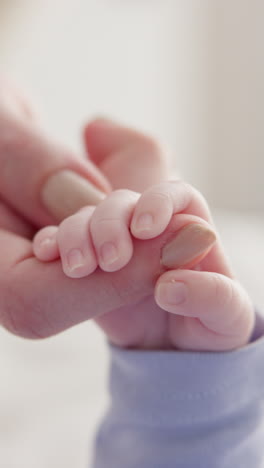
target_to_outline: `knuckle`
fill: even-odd
[[[93,234],[99,230],[102,231],[103,229],[105,233],[110,232],[106,230],[109,229],[111,224],[111,232],[113,228],[115,225],[117,229],[117,231],[122,223],[122,219],[119,217],[110,216],[108,217],[103,217],[97,218],[91,221],[91,229]]]
[[[161,190],[163,189],[158,187],[149,192],[148,197],[150,197],[154,203],[157,202],[166,203],[170,203],[171,201],[171,195],[168,190]]]
[[[83,222],[89,222],[90,219],[94,212],[96,208],[95,206],[91,205],[87,206],[84,206],[74,213],[61,221],[59,225],[58,235],[62,232],[67,232],[71,231],[76,232],[76,229],[83,225]]]
[[[92,230],[97,229],[99,225],[101,230],[102,224],[111,222],[120,224],[127,223],[131,215],[132,211],[140,197],[140,194],[131,190],[127,189],[118,189],[113,192],[95,208],[94,212],[91,218],[91,223],[90,225]]]
[[[71,226],[74,221],[75,215],[72,215],[68,217],[63,220],[59,225],[59,232],[62,231],[67,230],[69,226]]]
[[[184,181],[182,181],[183,185],[185,189],[186,190],[194,196],[194,197],[202,202],[204,202],[206,201],[203,195],[200,190],[195,187],[188,182]]]
[[[186,195],[190,200],[195,200],[199,207],[203,209],[203,210],[209,219],[210,217],[210,209],[208,203],[206,199],[200,190],[195,187],[188,182],[181,180],[176,180],[175,183],[178,184],[180,188]]]
[[[208,214],[210,213],[210,211],[208,203],[206,199],[202,193],[201,192],[201,191],[194,187],[189,184],[188,183],[189,189],[189,190],[193,192],[194,197],[196,198],[200,205],[201,206],[205,209]]]
[[[133,203],[139,198],[139,194],[138,193],[128,189],[121,188],[115,190],[108,195],[105,199],[100,202],[100,204],[95,207],[95,213],[96,215],[100,214],[106,210],[109,212],[110,209],[115,208],[117,201],[120,205],[120,201],[125,203],[123,204],[125,204],[133,202]]]
[[[177,194],[178,192],[193,195],[195,190],[193,186],[189,183],[182,179],[173,179],[168,182],[170,186],[174,193],[176,190]]]
[[[248,328],[252,331],[254,324],[255,314],[253,302],[248,294],[241,284],[237,280],[232,280],[234,285],[233,290],[234,301],[236,301],[237,308],[236,306],[237,313],[234,317],[234,323],[238,319],[242,323],[244,320],[246,323],[246,328]]]
[[[233,284],[231,279],[223,275],[216,273],[212,273],[211,278],[213,282],[213,296],[218,306],[222,308],[225,308],[229,306],[233,303],[234,297],[234,289]]]
[[[120,199],[133,200],[139,195],[137,193],[131,190],[127,189],[119,188],[121,189],[117,189],[110,194],[109,197],[105,199],[106,203],[110,198],[111,201],[111,198],[116,199],[116,198]]]
[[[161,163],[159,164],[164,164],[164,155],[167,152],[161,143],[155,138],[154,137],[140,134],[140,137],[137,142],[132,145],[136,151],[137,151],[146,158],[148,158],[152,161],[155,161]]]
[[[95,205],[86,205],[77,210],[75,214],[78,216],[81,215],[81,216],[86,215],[88,216],[86,217],[90,217],[93,213],[95,211],[96,207]]]
[[[152,137],[146,137],[144,142],[146,150],[153,155],[157,157],[161,157],[163,154],[163,149],[161,143],[156,139]]]
[[[75,215],[72,215],[62,221],[59,225],[56,237],[59,243],[64,240],[65,237],[64,237],[76,232]]]

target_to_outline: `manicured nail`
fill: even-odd
[[[86,205],[96,205],[104,199],[106,195],[91,183],[81,176],[70,170],[62,170],[49,177],[42,188],[41,195],[42,201],[48,211],[57,221],[61,221],[66,217],[74,213]]]
[[[193,260],[208,250],[216,242],[216,236],[214,232],[208,228],[202,225],[192,223],[187,225],[179,231],[171,241],[170,241],[163,247],[161,257],[161,262],[165,267],[172,268],[179,268],[190,263]]]
[[[164,282],[159,284],[157,290],[157,297],[158,301],[162,304],[180,305],[182,304],[186,301],[187,297],[187,290],[186,286],[182,282],[176,281],[172,281],[170,282]]]

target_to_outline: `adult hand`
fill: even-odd
[[[156,239],[146,241],[136,240],[133,260],[119,272],[109,274],[98,269],[92,276],[75,281],[64,276],[59,261],[44,265],[33,256],[31,237],[36,228],[60,221],[86,204],[97,204],[104,196],[103,192],[111,190],[109,183],[98,170],[96,166],[102,170],[115,188],[125,187],[141,191],[167,177],[162,150],[154,141],[135,131],[99,119],[87,126],[85,133],[85,140],[92,162],[71,154],[61,146],[51,141],[38,127],[24,103],[6,89],[0,100],[1,131],[0,136],[0,193],[2,197],[2,212],[0,236],[2,255],[0,271],[0,320],[5,327],[16,334],[30,338],[47,337],[85,320],[95,317],[111,337],[111,321],[117,323],[116,318],[123,317],[123,321],[129,319],[136,303],[139,318],[141,309],[146,310],[146,305],[150,306],[151,314],[148,318],[148,325],[157,311],[159,316],[161,309],[154,303],[153,296],[156,280],[164,271],[161,265],[159,253],[177,230],[177,223],[173,219],[167,231]],[[115,325],[114,333],[119,339],[112,341],[125,346],[161,347],[155,338],[140,344],[137,337],[125,336],[125,342]],[[212,306],[219,308],[219,300]],[[101,192],[95,191],[94,184]]]
[[[61,270],[60,261],[47,266],[37,261],[32,252],[32,236],[39,227],[57,223],[86,204],[97,204],[111,189],[109,182],[91,161],[73,153],[63,146],[50,139],[40,127],[35,116],[26,102],[11,85],[1,78],[0,83],[0,247],[1,251],[0,274],[0,323],[15,334],[31,338],[51,336],[79,322],[111,310],[145,295],[153,288],[153,271],[146,270],[142,264],[142,275],[136,286],[132,278],[140,264],[131,265],[126,276],[118,274],[109,281],[109,276],[103,272],[96,273],[91,281],[86,280],[76,283],[65,277]],[[163,167],[160,154],[150,139],[134,132],[120,128],[115,139],[106,137],[104,152],[100,156],[114,169],[116,163],[121,160],[134,162],[131,157],[139,158],[141,162],[150,157],[157,158],[157,166]],[[101,137],[108,132],[103,129],[97,131],[101,124],[97,122],[93,127],[93,131]],[[91,149],[91,156],[99,159],[99,152]],[[139,262],[145,261],[142,254]],[[155,259],[158,267],[160,259]]]
[[[0,82],[0,189],[1,211],[1,228],[5,227],[20,234],[30,235],[33,227],[37,228],[52,222],[57,222],[88,202],[92,203],[100,201],[111,188],[106,179],[94,164],[78,155],[74,154],[62,145],[58,144],[50,139],[41,128],[36,118],[25,101],[20,96],[3,78]]]

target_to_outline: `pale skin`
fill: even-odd
[[[60,332],[80,322],[94,318],[105,331],[110,340],[117,345],[153,349],[171,348],[175,349],[212,350],[232,349],[246,344],[254,324],[254,313],[250,298],[234,278],[218,238],[204,258],[196,258],[193,264],[166,271],[160,262],[160,251],[186,224],[195,223],[213,228],[211,217],[205,201],[197,191],[182,183],[160,185],[168,176],[163,150],[153,139],[136,131],[108,121],[96,120],[85,127],[84,138],[89,155],[86,159],[72,153],[53,140],[40,128],[27,103],[11,88],[1,81],[0,92],[0,240],[1,250],[0,279],[0,322],[11,332],[29,338],[43,338]],[[44,205],[41,195],[43,184],[51,175],[65,169],[74,171],[106,193],[106,198],[96,209],[86,208],[79,213],[81,207],[89,204],[89,198],[85,204],[76,198],[73,211],[64,213],[65,220],[59,225],[58,248],[67,247],[69,241],[68,230],[71,224],[75,227],[78,218],[81,225],[78,235],[83,234],[86,225],[102,218],[106,209],[113,208],[126,233],[124,250],[115,264],[116,271],[109,272],[90,248],[90,270],[82,271],[81,278],[73,279],[74,273],[61,270],[61,260],[45,262],[38,260],[33,253],[32,237],[41,227],[62,222]],[[131,223],[147,202],[152,206],[157,186],[161,192],[160,200],[165,201],[167,213],[162,222],[158,211],[159,222],[156,226],[162,234],[146,232],[136,233]],[[164,282],[171,284],[184,283],[187,289],[187,300],[180,306],[166,303],[161,286]],[[71,247],[77,248],[80,240],[73,237]],[[125,188],[125,195],[120,193],[111,191]],[[126,217],[129,209],[132,217],[128,222]],[[98,261],[101,267],[92,272]],[[164,197],[164,191],[169,191],[169,198]],[[131,245],[130,228],[133,233],[133,241]],[[91,239],[100,238],[91,233]],[[120,263],[129,262],[120,269]],[[202,271],[195,270],[197,263]],[[208,316],[201,317],[204,310]],[[133,249],[132,259],[128,260]],[[74,189],[69,195],[74,196]]]
[[[177,269],[164,270],[157,280],[152,294],[133,305],[120,308],[96,319],[112,343],[120,346],[153,349],[208,350],[212,351],[234,349],[247,343],[254,324],[254,313],[252,305],[246,293],[235,279],[218,237],[206,241],[201,253],[199,249],[195,252],[186,246],[180,264]],[[112,192],[97,206],[87,206],[65,220],[58,226],[48,226],[37,233],[33,244],[34,252],[38,259],[44,262],[49,262],[60,258],[64,274],[70,278],[84,278],[94,273],[97,268],[109,273],[109,281],[111,281],[111,273],[124,269],[136,253],[134,249],[134,239],[147,240],[159,237],[173,224],[175,232],[184,232],[182,228],[190,225],[201,226],[213,232],[214,228],[210,212],[206,202],[199,192],[189,185],[181,181],[168,181],[150,187],[141,194],[131,190],[120,189]],[[148,178],[154,164],[149,160]],[[174,252],[174,263],[177,263],[178,252]],[[138,173],[142,175],[138,165]]]

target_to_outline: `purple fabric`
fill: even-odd
[[[264,320],[258,315],[251,343],[245,347],[238,350],[227,352],[193,352],[124,350],[110,346],[111,358],[110,383],[111,405],[101,425],[96,439],[93,468],[260,468],[264,465],[264,340],[261,336],[264,330]]]

